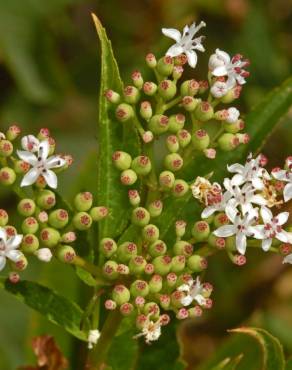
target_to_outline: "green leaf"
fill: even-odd
[[[263,363],[262,368],[266,370],[285,370],[285,362],[283,350],[282,346],[279,341],[279,340],[263,329],[250,327],[243,327],[235,329],[229,331],[232,333],[240,333],[248,335],[256,339],[260,346],[262,351],[263,358],[262,363]]]
[[[292,359],[291,359],[287,361],[285,370],[292,370]]]
[[[36,283],[28,281],[21,281],[17,284],[13,284],[1,277],[0,282],[0,287],[4,288],[8,292],[14,295],[18,299],[47,318],[50,321],[62,327],[74,336],[82,340],[86,341],[87,337],[85,333],[80,330],[80,325],[82,318],[83,312],[78,305],[48,288]]]
[[[140,150],[140,145],[138,136],[135,127],[130,123],[122,124],[116,120],[112,105],[104,98],[104,93],[108,88],[121,93],[123,86],[116,61],[114,57],[110,41],[108,40],[106,32],[97,17],[93,14],[93,18],[101,46],[101,71],[99,104],[98,127],[99,150],[98,161],[98,170],[99,170],[97,187],[98,191],[98,200],[99,204],[110,208],[110,215],[99,223],[99,239],[108,236],[114,237],[120,234],[127,225],[129,218],[127,190],[123,187],[118,185],[120,181],[120,172],[113,167],[112,160],[112,155],[114,151],[122,149],[133,155],[138,155]]]
[[[227,358],[225,359],[216,366],[211,369],[212,370],[236,370],[237,366],[240,362],[243,356],[242,354],[241,354],[236,357],[231,359],[232,358]]]

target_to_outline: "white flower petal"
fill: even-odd
[[[197,63],[197,55],[194,51],[190,51],[186,50],[185,52],[187,56],[188,62],[189,65],[193,68],[195,68]]]
[[[188,295],[184,297],[181,299],[181,304],[184,306],[188,306],[192,303],[193,299],[190,295]]]
[[[236,80],[232,75],[228,75],[228,78],[226,82],[228,89],[232,89],[236,84]]]
[[[0,270],[1,272],[4,268],[6,264],[6,258],[2,256],[0,256]]]
[[[236,247],[239,253],[243,255],[245,254],[246,250],[246,246],[247,242],[246,237],[243,233],[238,233],[236,236]]]
[[[215,234],[213,235],[220,237],[228,237],[234,235],[236,231],[234,225],[225,225],[220,227],[212,233]]]
[[[22,160],[27,163],[28,163],[33,166],[36,165],[37,161],[37,157],[32,153],[28,151],[23,151],[17,150],[17,154],[21,160]]]
[[[9,249],[14,249],[18,248],[22,240],[23,236],[21,235],[15,235],[8,239],[6,243],[6,247]]]
[[[225,76],[229,73],[228,72],[226,68],[226,66],[222,65],[224,66],[219,66],[215,68],[212,72],[213,75],[217,77]]]
[[[181,39],[181,34],[177,29],[171,28],[162,28],[162,33],[166,36],[174,40],[178,43]]]
[[[264,239],[262,242],[262,248],[264,251],[268,251],[270,248],[272,243],[272,239],[270,238],[268,239]]]
[[[289,233],[285,232],[287,231],[281,230],[283,231],[277,232],[276,237],[276,238],[284,243],[288,243],[289,241],[290,238],[290,243],[292,238],[289,237]]]
[[[207,206],[209,207],[206,207],[203,211],[201,215],[202,218],[207,218],[213,214],[216,210],[216,208],[212,206]]]
[[[59,156],[55,155],[50,157],[46,160],[46,166],[48,169],[53,168],[58,168],[64,166],[66,163],[66,161],[62,158]]]
[[[286,185],[284,189],[284,192],[283,193],[285,202],[287,202],[291,200],[292,198],[292,183],[290,183]]]
[[[6,252],[6,257],[13,261],[14,262],[18,262],[21,258],[23,256],[22,252],[21,252],[18,250],[13,249]]]
[[[0,227],[0,239],[2,239],[6,245],[7,235],[6,230],[4,228]]]
[[[283,263],[287,263],[292,264],[292,254],[287,255],[283,260]]]
[[[38,139],[33,135],[26,135],[28,136],[24,136],[21,140],[21,145],[23,149],[27,151],[34,152],[38,150],[39,144],[40,143]]]
[[[54,189],[58,188],[57,187],[58,182],[56,174],[52,171],[51,170],[47,170],[47,171],[42,173],[43,176],[48,186]]]
[[[272,213],[267,207],[263,206],[262,208],[261,206],[261,210],[260,213],[263,220],[265,224],[271,222],[272,217],[273,219],[273,215]]]
[[[257,177],[253,177],[251,181],[253,186],[256,190],[260,190],[263,189],[264,185],[262,180],[261,179]]]
[[[217,48],[216,50],[216,54],[225,64],[229,64],[230,62],[230,57],[228,53],[224,51]]]
[[[277,221],[278,225],[284,225],[287,221],[289,217],[289,212],[284,212],[280,213],[276,216],[275,217],[278,221],[278,223]]]
[[[23,178],[20,185],[21,187],[26,186],[33,185],[31,184],[35,183],[40,174],[39,170],[32,168]]]
[[[41,157],[44,161],[48,158],[50,147],[48,140],[44,140],[40,143],[39,148],[38,154],[40,158]]]
[[[167,50],[166,55],[171,57],[175,57],[183,53],[184,51],[184,49],[178,44],[176,44],[172,46]]]
[[[232,165],[227,165],[227,168],[229,172],[234,173],[242,173],[244,170],[244,166],[240,164],[236,163]]]
[[[287,171],[283,170],[278,170],[280,171],[272,171],[272,176],[276,179],[282,181],[287,181]]]

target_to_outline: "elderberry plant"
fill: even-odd
[[[90,191],[78,193],[70,204],[63,201],[57,192],[58,176],[72,165],[72,156],[55,153],[56,144],[48,129],[41,129],[37,135],[29,134],[22,135],[18,125],[11,125],[5,133],[0,133],[0,185],[12,188],[19,198],[17,209],[21,221],[14,221],[4,209],[0,209],[0,268],[10,275],[2,284],[7,290],[24,297],[30,293],[31,285],[21,281],[20,273],[28,267],[30,259],[35,258],[48,264],[53,257],[72,265],[83,282],[93,287],[94,292],[83,313],[72,304],[64,300],[58,303],[72,313],[72,322],[64,324],[56,312],[50,313],[50,303],[46,308],[49,319],[65,327],[71,334],[88,343],[89,354],[86,369],[101,369],[104,363],[110,363],[108,352],[115,334],[125,321],[129,327],[136,326],[131,340],[143,339],[147,344],[160,340],[165,326],[177,319],[197,318],[212,307],[212,285],[204,279],[209,257],[218,252],[224,252],[235,265],[244,265],[249,247],[283,255],[283,263],[292,263],[292,234],[288,222],[289,213],[281,211],[282,206],[292,199],[292,157],[287,158],[283,168],[266,169],[267,159],[263,154],[252,155],[250,151],[257,151],[267,133],[260,112],[258,127],[256,118],[245,133],[245,122],[235,104],[249,75],[247,69],[250,62],[239,54],[231,57],[227,52],[217,49],[210,56],[205,80],[200,80],[194,70],[198,61],[197,51],[204,52],[206,43],[203,36],[197,36],[205,22],[185,26],[182,33],[175,29],[162,28],[162,33],[176,42],[158,60],[153,53],[147,54],[145,60],[154,80],[146,80],[138,70],[131,74],[132,84],[123,88],[108,39],[98,19],[94,18],[101,43],[102,65],[100,107],[97,200]],[[91,252],[85,255],[80,248],[81,243],[90,243]],[[184,80],[183,73],[190,66],[193,79]],[[59,302],[60,296],[52,292],[46,292],[52,301]],[[286,90],[287,99],[280,112],[286,111],[291,92]],[[272,128],[279,115],[277,106],[277,113],[269,124]],[[43,287],[34,285],[34,289],[44,294]],[[30,302],[29,306],[42,311],[36,303]]]

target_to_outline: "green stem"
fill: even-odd
[[[100,286],[110,285],[110,283],[102,278],[102,273],[101,268],[98,267],[79,256],[76,256],[74,259],[73,264],[76,266],[80,267],[94,276],[95,279]]]
[[[183,97],[179,96],[175,98],[169,102],[164,104],[162,107],[163,111],[164,112],[169,109],[178,104],[182,99],[182,98]]]

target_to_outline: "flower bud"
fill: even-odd
[[[188,309],[189,317],[192,318],[200,317],[203,313],[203,312],[202,308],[198,305],[194,307],[192,307]]]
[[[159,318],[160,310],[158,304],[154,302],[147,302],[143,308],[143,313],[148,316],[149,314],[150,319],[158,320],[157,319]]]
[[[89,212],[91,217],[94,222],[97,222],[103,219],[108,216],[108,208],[103,206],[96,206],[98,207],[93,207]]]
[[[12,169],[8,167],[2,167],[0,170],[0,184],[7,186],[8,186],[12,185],[15,181],[16,179],[16,175],[13,169]]]
[[[185,267],[186,261],[186,257],[183,255],[177,255],[172,258],[172,262],[171,271],[177,273],[179,273],[183,271]]]
[[[128,195],[129,199],[131,205],[136,207],[137,206],[139,205],[141,200],[138,190],[134,189],[132,189],[128,191]]]
[[[192,143],[195,149],[202,151],[206,149],[209,145],[210,141],[210,138],[207,132],[203,129],[198,129],[200,130],[195,131],[192,136]]]
[[[135,298],[135,303],[136,307],[141,308],[143,307],[145,303],[145,299],[142,297],[139,296]]]
[[[177,135],[180,147],[184,148],[189,145],[189,144],[191,141],[191,134],[187,131],[188,130],[182,129],[177,132]]]
[[[125,303],[127,303],[130,299],[130,291],[123,285],[116,285],[113,290],[112,293],[112,298],[115,303],[120,306]]]
[[[188,60],[187,61],[187,56],[185,54],[181,54],[177,56],[174,59],[174,64],[180,66],[181,66],[186,64]]]
[[[155,134],[159,135],[164,133],[168,130],[169,124],[169,120],[167,116],[160,114],[156,114],[158,115],[154,115],[150,120],[148,126],[151,131]]]
[[[17,235],[17,231],[15,227],[10,225],[6,225],[4,228],[6,232],[8,237],[11,237]]]
[[[207,259],[199,255],[192,255],[192,256],[188,258],[187,263],[188,268],[193,272],[199,273],[200,272],[201,272],[207,268]]]
[[[4,209],[0,209],[0,227],[2,227],[6,226],[9,220],[9,218],[8,214]]]
[[[137,207],[132,211],[132,215],[131,220],[134,225],[141,226],[141,227],[145,226],[149,223],[150,219],[150,215],[148,211],[145,208],[141,207]]]
[[[127,316],[131,315],[134,310],[134,306],[130,303],[125,303],[120,306],[120,311],[123,316]]]
[[[157,86],[154,82],[148,81],[149,82],[145,82],[143,86],[143,91],[147,96],[151,96],[155,95],[155,94],[157,90]]]
[[[42,248],[35,251],[34,254],[40,261],[45,262],[50,262],[50,261],[52,257],[52,253],[50,249],[48,248]]]
[[[22,228],[23,233],[28,234],[34,234],[38,231],[39,227],[39,225],[37,221],[34,217],[28,217],[23,220],[21,228]]]
[[[149,282],[149,289],[150,293],[158,293],[162,288],[162,281],[163,281],[161,276],[157,274],[156,274],[152,276]]]
[[[154,54],[150,53],[147,54],[145,59],[148,66],[148,67],[153,68],[155,68],[157,64],[156,58]]]
[[[145,274],[150,275],[152,275],[154,272],[154,268],[153,264],[149,263],[147,263],[144,270]]]
[[[77,211],[88,211],[92,206],[93,201],[93,197],[91,193],[89,192],[83,192],[78,194],[77,194],[74,199],[74,205]]]
[[[131,169],[127,169],[127,170],[122,171],[120,178],[122,184],[128,186],[130,186],[134,184],[137,180],[137,175],[135,171]]]
[[[157,226],[152,224],[147,224],[142,230],[142,234],[143,238],[146,242],[150,242],[151,243],[155,241],[159,238],[159,230]]]
[[[114,300],[108,299],[105,302],[105,308],[108,310],[115,310],[117,306],[116,302],[112,301]]]
[[[142,138],[143,142],[147,144],[148,143],[152,142],[154,138],[154,136],[152,132],[153,131],[147,130],[149,131],[145,131],[142,136]]]
[[[188,243],[189,242],[183,241],[182,240],[176,242],[173,247],[173,251],[175,255],[183,255],[187,257],[191,256],[193,252],[193,248],[192,244]]]
[[[0,140],[0,156],[5,157],[10,157],[13,152],[13,145],[10,141],[6,140]]]
[[[203,101],[199,103],[198,104],[195,111],[195,115],[198,120],[205,122],[213,118],[214,112],[212,105],[210,103]]]
[[[150,102],[148,101],[142,101],[140,105],[140,113],[141,117],[145,119],[145,120],[149,120],[152,116],[152,107]]]
[[[44,228],[40,233],[40,240],[43,245],[49,248],[53,248],[54,247],[59,243],[60,239],[60,234],[57,230],[47,227],[49,228]]]
[[[76,236],[75,232],[70,231],[66,233],[61,236],[61,242],[67,243],[71,243],[75,241],[77,237]]]
[[[206,158],[211,159],[215,159],[216,157],[216,153],[217,155],[216,149],[212,148],[206,148],[208,149],[204,149],[203,152],[206,157]]]
[[[246,257],[243,255],[237,254],[232,256],[233,257],[232,259],[234,264],[238,266],[242,266],[246,264]]]
[[[155,273],[163,276],[168,274],[170,271],[172,264],[172,260],[170,256],[166,255],[162,256],[159,256],[154,258],[153,262]]]
[[[148,320],[147,316],[143,314],[139,314],[138,316],[137,314],[136,322],[136,326],[138,330],[143,330],[144,327]]]
[[[182,237],[185,233],[186,229],[186,225],[187,225],[185,221],[181,220],[177,220],[179,221],[176,221],[175,226],[175,230],[177,238],[178,237]]]
[[[125,242],[118,246],[117,252],[119,261],[123,262],[124,263],[128,263],[131,258],[137,255],[137,247],[135,243],[129,242]]]
[[[156,240],[151,244],[150,245],[148,249],[149,254],[153,257],[156,257],[165,255],[166,251],[167,251],[167,247],[164,241],[160,240]]]
[[[189,314],[188,309],[183,307],[179,309],[176,315],[176,318],[180,320],[182,320],[188,318]]]
[[[40,140],[44,140],[49,138],[50,136],[50,132],[48,128],[41,128],[37,136],[38,139]]]
[[[199,90],[200,86],[198,82],[196,80],[192,79],[193,80],[187,80],[183,82],[180,88],[181,94],[183,96],[191,96],[191,97],[197,94]]]
[[[282,243],[279,247],[279,252],[283,255],[285,256],[291,253],[292,253],[292,245],[288,243]]]
[[[128,266],[124,264],[118,264],[117,271],[120,275],[128,275],[130,272],[130,270]]]
[[[140,296],[144,297],[148,295],[149,293],[149,286],[147,282],[142,280],[136,280],[131,284],[130,291],[132,296],[135,297]]]
[[[199,92],[197,93],[201,94],[205,93],[208,89],[209,88],[209,84],[208,81],[204,80],[200,81],[199,82]]]
[[[181,129],[184,127],[185,121],[185,115],[184,115],[180,113],[175,115],[170,116],[169,121],[169,127],[168,129],[170,132],[175,134],[176,133]]]
[[[171,75],[173,71],[174,63],[173,58],[169,56],[164,56],[158,60],[157,66],[157,70],[159,74],[163,76],[167,76]]]
[[[199,99],[196,99],[191,96],[184,96],[182,100],[182,105],[186,111],[191,112],[195,110],[200,101]]]
[[[35,202],[31,199],[23,199],[18,203],[17,208],[17,210],[20,215],[28,217],[28,216],[32,216],[34,214],[36,207]]]
[[[145,176],[150,173],[150,172],[152,168],[150,158],[144,155],[140,155],[142,156],[135,157],[132,162],[131,166],[132,168],[138,175]]]
[[[49,209],[55,206],[56,202],[56,198],[54,193],[52,191],[48,190],[43,190],[39,192],[39,193],[36,200],[38,206],[42,209],[48,210]]]
[[[181,179],[178,179],[174,181],[174,186],[173,184],[172,192],[173,196],[177,197],[183,197],[189,190],[189,186],[185,181]]]
[[[49,143],[49,155],[52,155],[53,154],[55,150],[56,144],[55,140],[51,137],[50,137],[47,139]]]
[[[177,152],[179,149],[179,143],[178,139],[175,135],[171,135],[166,138],[166,146],[169,151],[173,153]]]
[[[173,73],[172,72],[173,79],[177,81],[178,80],[181,78],[184,70],[185,69],[181,66],[174,66]]]
[[[69,216],[67,211],[63,209],[58,209],[53,211],[49,214],[49,218],[48,220],[51,226],[57,229],[61,229],[65,227],[68,223],[69,219]]]
[[[127,153],[122,151],[115,151],[112,156],[112,160],[116,168],[122,171],[130,168],[132,160],[131,156]]]
[[[172,189],[173,185],[174,185],[175,177],[173,173],[169,171],[164,171],[160,173],[159,178],[159,183],[161,187],[165,190],[169,190]]]
[[[177,153],[173,153],[166,155],[164,160],[164,164],[167,169],[171,171],[178,171],[182,168],[183,164],[183,160],[181,156]]]
[[[27,267],[28,263],[27,258],[23,255],[16,261],[18,262],[12,262],[11,264],[12,268],[17,270],[20,271],[24,271]]]
[[[156,200],[152,202],[148,205],[148,210],[152,219],[153,218],[160,216],[162,212],[163,208],[163,204],[161,200]]]
[[[28,234],[23,237],[21,245],[21,250],[25,253],[26,253],[30,254],[35,252],[39,247],[39,241],[37,237],[35,235],[31,234]]]
[[[242,86],[241,85],[237,85],[231,89],[229,89],[225,95],[220,98],[222,99],[220,99],[222,103],[227,104],[231,103],[235,100],[239,98],[242,88]]]
[[[245,125],[243,120],[238,120],[234,123],[232,123],[224,122],[223,125],[224,130],[229,133],[235,134],[241,130],[243,130]]]
[[[125,102],[131,104],[135,104],[139,101],[140,95],[139,90],[134,86],[126,86],[124,89],[123,93]],[[142,83],[143,85],[143,82]]]
[[[225,225],[229,224],[229,220],[227,216],[224,212],[219,212],[221,213],[217,213],[214,217],[213,223],[214,223],[215,228],[218,228],[224,225]]]
[[[175,307],[176,308],[181,308],[183,306],[181,302],[184,297],[184,293],[181,291],[174,291],[171,295],[171,305]]]
[[[92,219],[90,215],[86,212],[79,212],[75,214],[72,221],[73,221],[73,224],[76,229],[82,231],[82,230],[86,230],[90,228],[92,224]]]
[[[110,261],[106,261],[106,262],[103,266],[102,270],[104,277],[110,280],[114,280],[118,278],[119,274],[118,269],[118,265],[115,261],[109,260]]]
[[[130,272],[135,275],[140,274],[144,271],[146,264],[146,260],[141,256],[135,256],[130,259],[129,266]]]
[[[173,287],[175,286],[177,281],[177,277],[176,273],[172,272],[171,272],[167,274],[166,278],[166,282],[168,287]]]
[[[20,281],[20,277],[18,273],[14,272],[10,272],[9,275],[9,279],[10,283],[15,284],[16,284]]]
[[[62,262],[72,264],[76,256],[75,250],[70,246],[66,245],[62,245],[57,247],[56,254],[57,258]]]
[[[176,85],[173,81],[169,80],[165,80],[161,81],[158,87],[158,92],[161,97],[166,101],[170,100],[171,99],[176,95],[176,91],[177,91]]]
[[[224,133],[226,134],[221,135],[219,139],[218,140],[218,144],[221,150],[226,151],[231,151],[235,149],[239,144],[239,140],[234,134],[228,133]]]
[[[198,242],[206,241],[210,233],[210,229],[209,224],[205,221],[197,221],[192,228],[191,232],[193,236],[196,240]]]
[[[45,179],[41,174],[37,179],[35,183],[35,186],[39,189],[43,189],[45,188],[47,184]]]
[[[211,246],[220,250],[225,248],[225,243],[226,245],[225,239],[221,237],[218,237],[211,233],[208,238],[208,244]]]
[[[239,141],[240,144],[246,144],[250,141],[250,137],[247,133],[243,134],[241,134],[237,133],[236,136],[236,137]]]
[[[17,174],[24,174],[28,172],[30,168],[30,164],[22,160],[16,160],[14,163],[14,169]]]
[[[168,310],[169,308],[171,299],[169,295],[163,294],[161,296],[160,294],[159,301],[160,305],[163,309]]]
[[[6,132],[6,136],[7,140],[12,141],[14,140],[20,135],[21,131],[20,127],[19,126],[14,124],[15,125],[10,126]]]
[[[136,88],[141,89],[143,85],[143,79],[140,71],[136,70],[134,71],[133,71],[131,76],[133,83],[134,84]]]
[[[109,89],[105,91],[104,95],[109,102],[114,104],[118,104],[120,101],[120,95],[116,92],[110,89]]]
[[[134,113],[133,109],[131,105],[124,103],[122,103],[118,105],[115,112],[117,120],[121,122],[126,122],[133,118],[134,117]]]

